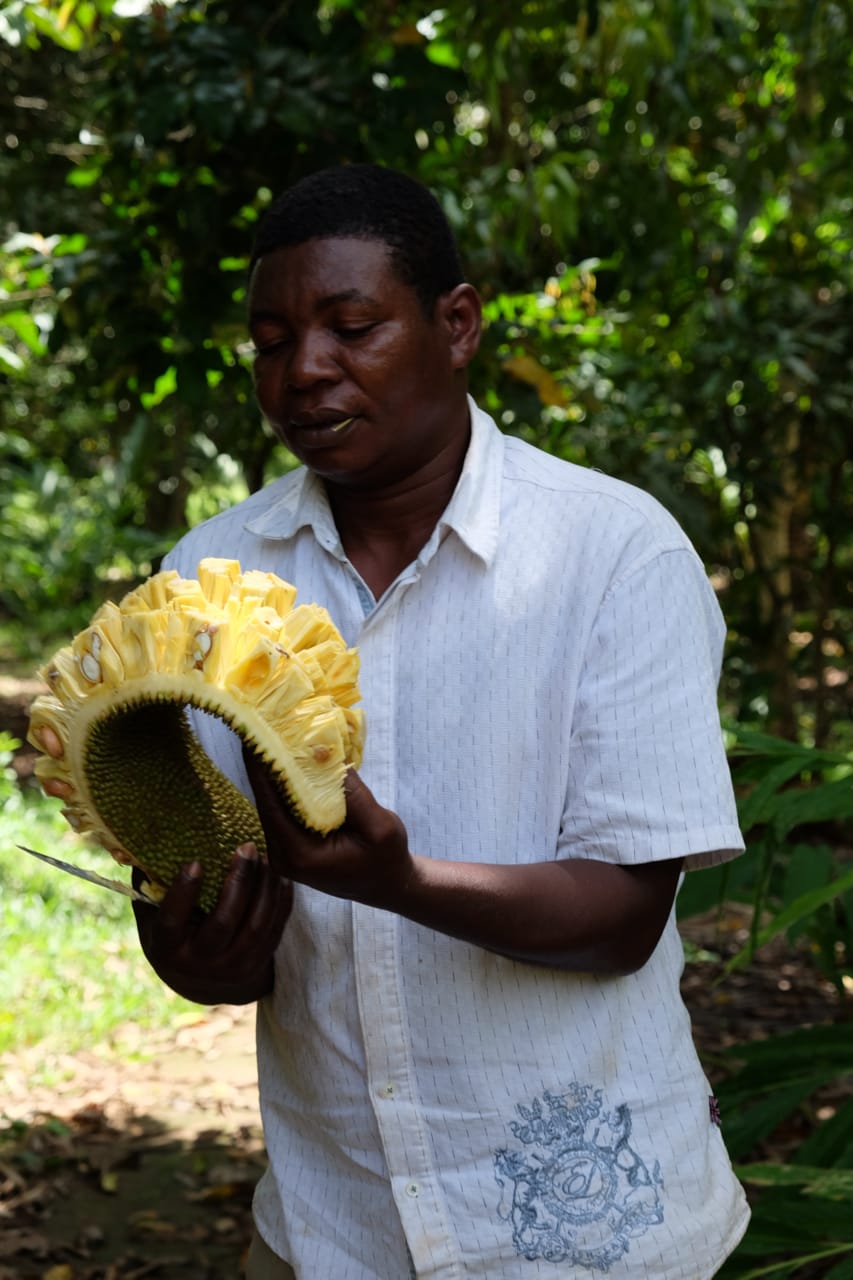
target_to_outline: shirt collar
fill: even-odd
[[[439,521],[437,532],[440,536],[444,530],[452,529],[466,546],[486,564],[491,562],[497,550],[504,448],[504,438],[491,417],[480,409],[469,395],[469,406],[471,422],[471,438],[460,478],[449,503]]]
[[[246,522],[245,529],[266,540],[289,540],[303,528],[310,527],[321,546],[344,559],[340,540],[327,499],[324,486],[317,476],[303,466],[285,477],[283,492],[259,515]]]
[[[452,530],[468,548],[486,564],[490,563],[497,550],[504,440],[493,420],[469,397],[471,437],[462,472],[453,494],[420,558],[424,562],[448,530]],[[310,527],[320,546],[343,560],[345,556],[322,481],[306,468],[302,467],[289,476],[283,492],[265,511],[247,522],[244,528],[260,537],[273,540],[289,540],[302,528]]]

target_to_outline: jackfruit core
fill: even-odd
[[[164,702],[120,708],[92,724],[84,752],[85,770],[93,803],[103,822],[134,861],[158,886],[170,886],[182,865],[198,859],[204,872],[199,905],[207,911],[213,906],[236,847],[251,840],[263,856],[266,852],[265,834],[256,808],[210,760],[190,727],[184,706]]]

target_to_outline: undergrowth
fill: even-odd
[[[127,1021],[157,1028],[170,1023],[183,1013],[199,1009],[168,990],[150,969],[139,948],[130,900],[38,862],[16,846],[24,845],[116,880],[127,876],[106,853],[75,836],[61,815],[61,805],[33,788],[19,789],[10,762],[15,743],[8,734],[0,734],[0,938],[3,942],[0,969],[0,1054],[17,1051],[38,1043],[44,1050],[46,1062],[55,1052],[70,1053],[110,1040]]]

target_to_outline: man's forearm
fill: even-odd
[[[436,860],[415,855],[407,881],[384,906],[418,923],[492,951],[523,961],[578,971],[615,974],[632,973],[644,965],[657,944],[670,912],[681,866],[680,858],[632,866],[615,865],[584,859],[567,859],[544,863],[505,866]]]

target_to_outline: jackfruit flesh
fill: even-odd
[[[348,767],[361,764],[365,726],[359,702],[357,650],[347,648],[325,609],[315,605],[294,605],[296,589],[273,574],[242,570],[238,561],[208,558],[198,565],[198,579],[183,579],[173,569],[156,574],[117,604],[105,604],[72,643],[59,651],[39,672],[51,691],[33,701],[28,739],[41,753],[34,769],[46,793],[65,800],[64,814],[74,829],[88,833],[118,860],[141,867],[155,894],[162,894],[183,864],[198,859],[204,870],[201,904],[206,910],[214,903],[236,846],[252,840],[262,854],[267,853],[263,829],[255,807],[213,764],[192,732],[185,709],[197,707],[226,721],[251,751],[267,762],[294,814],[305,826],[325,834],[342,824],[345,814],[344,780]]]

